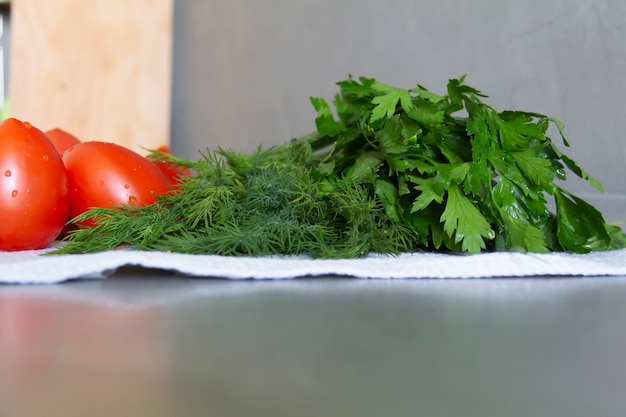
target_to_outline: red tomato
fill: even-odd
[[[182,177],[191,175],[191,171],[187,167],[175,164],[167,161],[159,160],[150,160],[157,166],[168,181],[174,189],[178,189]],[[172,154],[168,146],[161,146],[156,149],[160,152],[168,154]]]
[[[68,179],[61,159],[54,146],[42,131],[28,123],[10,117],[0,124],[0,250],[12,251],[16,250],[39,249],[48,246],[59,234],[68,218],[69,207]]]
[[[94,207],[110,207],[124,205],[144,206],[155,202],[158,196],[163,195],[170,190],[170,185],[155,165],[142,156],[129,149],[117,144],[107,142],[91,141],[78,144],[64,152],[63,159],[68,175],[71,206],[70,214],[72,218]],[[88,220],[85,225],[93,225]]]
[[[59,128],[55,128],[47,131],[45,133],[57,150],[59,154],[63,154],[64,151],[77,144],[81,141],[73,135]]]

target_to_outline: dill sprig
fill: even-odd
[[[419,241],[415,232],[407,227],[390,221],[380,203],[365,185],[348,180],[331,183],[315,177],[308,163],[311,152],[308,142],[304,140],[295,140],[287,144],[246,154],[221,149],[213,153],[207,153],[198,161],[176,159],[176,163],[184,163],[193,170],[194,175],[184,180],[179,191],[159,198],[156,203],[143,207],[96,208],[85,213],[74,220],[96,219],[96,226],[71,231],[67,244],[54,253],[80,253],[102,251],[125,246],[143,250],[160,250],[196,254],[245,255],[282,255],[305,254],[318,258],[346,258],[363,256],[371,252],[396,253],[417,249]]]

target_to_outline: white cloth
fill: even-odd
[[[49,249],[36,251],[0,252],[0,283],[49,284],[76,279],[103,279],[125,265],[172,271],[185,276],[209,278],[238,279],[285,279],[327,275],[377,279],[461,278],[520,277],[545,276],[626,276],[626,249],[581,255],[562,253],[538,254],[508,253],[488,253],[476,255],[455,255],[435,253],[408,253],[397,256],[372,255],[360,259],[316,260],[301,256],[295,257],[237,257],[206,255],[190,255],[166,252],[154,252],[127,250],[117,250],[91,254],[73,255],[45,255]]]

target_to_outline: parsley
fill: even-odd
[[[395,88],[369,78],[351,78],[338,84],[341,90],[334,100],[339,118],[331,130],[320,130],[319,144],[327,145],[329,136],[335,142],[322,159],[327,163],[332,160],[333,173],[325,172],[326,177],[334,181],[353,176],[355,167],[363,156],[376,161],[373,191],[394,221],[409,225],[418,232],[421,247],[476,253],[485,250],[511,250],[535,252],[568,251],[579,253],[623,247],[623,233],[619,228],[606,224],[601,214],[589,204],[558,186],[556,181],[566,179],[565,168],[603,192],[601,184],[557,148],[548,134],[549,127],[554,126],[565,146],[569,146],[562,122],[555,118],[533,112],[515,111],[498,112],[483,101],[486,96],[476,89],[464,84],[464,77],[448,81],[446,95],[436,95],[420,85],[410,90]],[[554,201],[557,213],[551,213],[547,208],[549,199]],[[385,180],[384,192],[375,184]],[[354,109],[347,115],[345,109]]]
[[[184,181],[180,192],[162,197],[153,206],[94,209],[77,218],[99,218],[96,227],[75,230],[59,253],[75,253],[105,250],[127,245],[139,249],[227,255],[276,255],[305,254],[321,258],[363,256],[371,252],[392,253],[423,250],[459,251],[474,254],[483,251],[523,251],[532,252],[565,251],[579,253],[625,247],[626,237],[620,228],[607,224],[598,210],[557,184],[566,178],[566,169],[603,192],[602,185],[559,149],[547,134],[553,126],[565,146],[569,146],[562,123],[553,117],[526,111],[497,111],[484,102],[486,95],[464,83],[464,77],[448,81],[446,95],[436,94],[419,85],[411,89],[394,87],[371,78],[349,78],[338,83],[340,90],[330,105],[324,98],[310,98],[316,115],[316,132],[275,147],[246,154],[221,149],[203,154],[199,160],[173,159],[195,173]],[[557,212],[547,209],[551,201]]]

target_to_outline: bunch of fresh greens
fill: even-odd
[[[231,255],[307,254],[316,257],[358,257],[372,252],[383,253],[424,250],[458,251],[473,254],[483,251],[525,251],[532,252],[565,251],[579,253],[625,247],[623,230],[607,224],[598,210],[556,183],[566,178],[566,168],[601,191],[603,186],[560,150],[546,134],[552,125],[568,147],[560,120],[537,113],[518,111],[499,112],[483,102],[485,95],[464,83],[464,78],[449,80],[446,95],[436,95],[420,85],[407,91],[369,78],[349,79],[338,83],[340,91],[333,100],[334,110],[323,98],[310,98],[316,112],[316,132],[283,145],[247,154],[224,150],[203,154],[199,161],[174,158],[174,162],[190,167],[195,174],[184,181],[180,192],[160,198],[158,202],[145,208],[123,207],[90,210],[78,219],[98,218],[97,226],[76,230],[61,251],[67,253],[98,251],[126,245],[136,249]],[[548,197],[554,202],[555,214],[548,209]]]
[[[159,198],[157,203],[144,207],[95,208],[78,217],[78,222],[90,218],[95,219],[97,226],[79,229],[71,233],[69,243],[56,253],[75,253],[101,251],[127,245],[139,249],[201,254],[243,255],[306,254],[323,258],[358,257],[370,252],[393,253],[417,248],[419,240],[415,232],[405,225],[389,220],[381,204],[371,194],[367,185],[347,180],[332,184],[315,178],[312,173],[310,144],[302,140],[296,140],[285,145],[255,152],[250,155],[223,150],[204,155],[200,161],[185,160],[168,155],[169,161],[187,165],[195,174],[182,181],[180,191]]]

